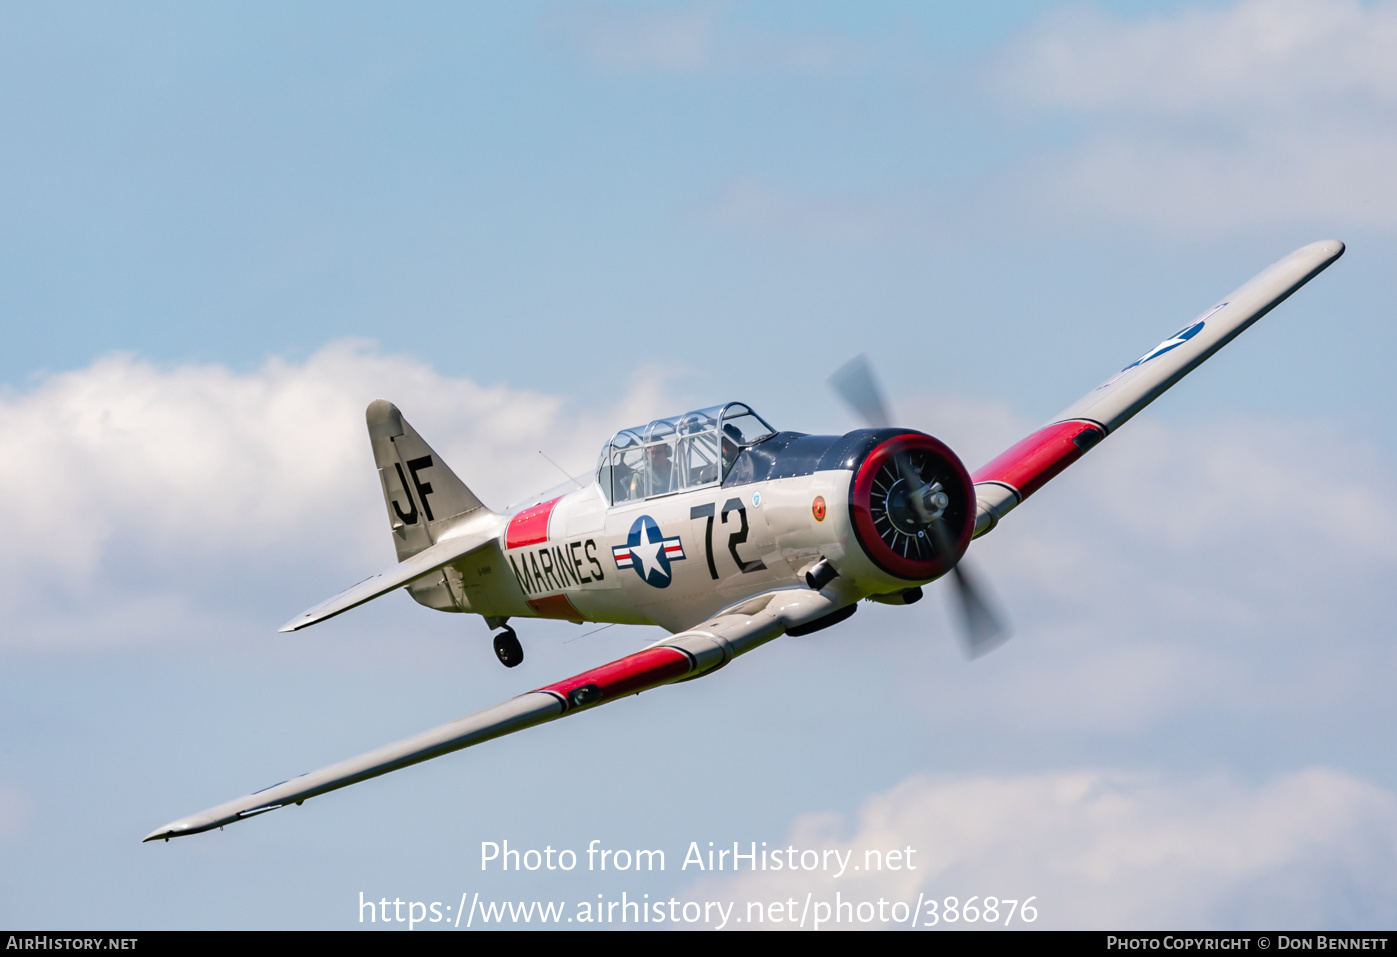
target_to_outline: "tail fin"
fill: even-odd
[[[458,516],[482,508],[482,503],[402,416],[397,407],[385,399],[375,399],[366,409],[366,419],[374,457],[382,486],[398,559],[402,561],[435,544],[442,527]]]

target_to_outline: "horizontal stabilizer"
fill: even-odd
[[[494,540],[504,525],[504,519],[484,509],[479,509],[471,519],[459,526],[457,533],[417,553],[393,567],[370,577],[294,618],[280,628],[280,632],[292,632],[330,618],[428,575],[459,559]]]

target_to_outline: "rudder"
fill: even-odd
[[[482,503],[405,419],[394,403],[377,398],[367,406],[366,419],[374,457],[381,483],[398,559],[402,561],[434,544],[443,525],[460,515],[482,508]]]

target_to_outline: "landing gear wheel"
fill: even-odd
[[[494,650],[499,660],[505,667],[514,668],[522,662],[524,655],[522,647],[513,629],[507,626],[494,636]]]

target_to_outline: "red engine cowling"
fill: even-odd
[[[850,511],[855,534],[864,552],[878,568],[900,579],[920,582],[934,579],[948,572],[966,551],[974,529],[975,499],[972,481],[961,460],[943,442],[922,433],[906,432],[883,441],[869,452],[856,469],[851,484]],[[943,492],[947,502],[933,521],[939,529],[924,521],[912,507],[909,475],[924,485],[924,495],[937,501],[936,492]]]

